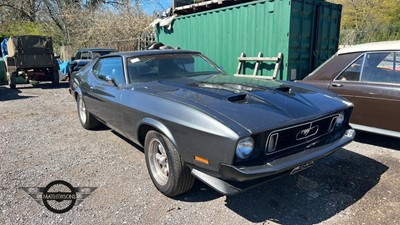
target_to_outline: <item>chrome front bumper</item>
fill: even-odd
[[[227,181],[211,176],[206,173],[196,169],[192,169],[192,174],[197,178],[210,186],[217,191],[225,195],[231,195],[236,194],[244,190],[258,185],[265,182],[269,181],[286,174],[290,174],[294,168],[304,165],[314,164],[314,162],[329,155],[354,140],[355,136],[355,130],[349,128],[342,137],[336,141],[331,143],[313,148],[310,148],[304,151],[275,160],[263,165],[261,165],[250,167],[243,167],[239,168],[231,165],[221,164],[220,167],[220,173]]]

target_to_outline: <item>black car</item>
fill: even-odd
[[[106,48],[81,48],[83,49],[79,49],[71,59],[71,61],[69,65],[69,72],[68,77],[69,75],[69,79],[71,82],[74,78],[74,75],[82,68],[91,61],[101,56],[116,52],[118,51],[116,49]]]
[[[290,82],[238,77],[227,75],[213,63],[199,52],[176,50],[153,50],[136,52],[116,53],[101,57],[89,64],[78,73],[71,91],[77,102],[78,115],[82,126],[87,129],[92,129],[103,123],[144,148],[146,163],[151,179],[160,192],[168,196],[174,196],[188,191],[192,186],[196,177],[223,194],[234,194],[253,186],[285,174],[292,174],[312,166],[317,160],[330,154],[353,140],[355,133],[348,124],[353,107],[351,103],[329,92],[304,84]]]

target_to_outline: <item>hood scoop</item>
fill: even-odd
[[[247,101],[247,95],[249,94],[245,93],[237,93],[239,94],[234,94],[227,97],[228,101],[232,102],[236,102],[243,103]]]
[[[286,93],[290,93],[291,92],[291,88],[286,86],[282,86],[275,89],[275,90]]]

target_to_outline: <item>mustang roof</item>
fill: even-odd
[[[396,50],[400,50],[400,40],[396,40],[398,41],[393,41],[375,42],[357,45],[352,46],[341,49],[337,52],[337,55],[359,52],[374,51]]]
[[[139,51],[123,52],[119,52],[113,53],[107,56],[115,55],[119,55],[123,57],[130,57],[141,56],[152,55],[169,54],[173,54],[192,53],[198,53],[200,52],[185,50],[174,50],[168,49],[170,50],[147,50]]]

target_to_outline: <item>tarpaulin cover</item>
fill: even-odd
[[[64,62],[59,65],[60,69],[60,71],[64,74],[68,74],[69,72],[69,65],[71,61],[72,60],[68,60]]]
[[[43,54],[52,55],[53,53],[52,39],[49,37],[30,35],[23,35],[25,36],[20,36],[10,37],[9,41],[7,43],[7,48],[9,57],[13,57],[17,55],[41,55]]]
[[[9,39],[10,38],[6,38],[1,42],[0,46],[2,55],[4,58],[7,54],[8,55],[7,47],[7,43]]]

